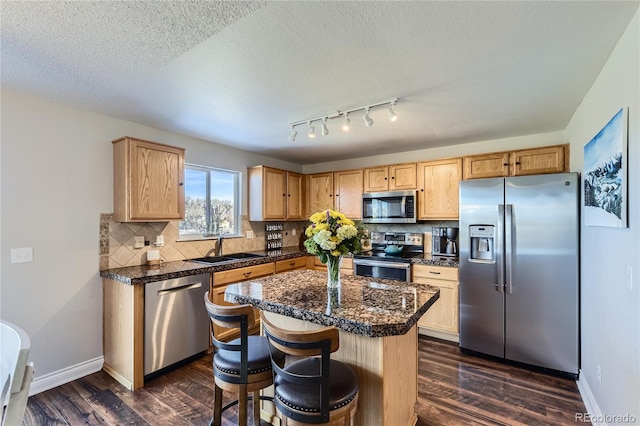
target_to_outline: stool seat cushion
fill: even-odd
[[[320,412],[320,384],[309,385],[303,384],[296,384],[285,381],[277,375],[275,381],[275,397],[283,404],[296,410],[310,412]],[[347,404],[353,400],[358,391],[358,377],[351,367],[337,360],[330,360],[330,377],[329,404],[330,410],[334,410]],[[301,360],[292,363],[284,368],[288,373],[306,375],[320,375],[320,358],[315,357]]]
[[[266,371],[271,370],[271,362],[268,344],[266,337],[260,336],[248,336],[248,374],[255,374]],[[228,374],[240,374],[241,352],[222,349],[220,349],[213,355],[213,368]],[[240,338],[238,338],[227,343],[240,345]]]

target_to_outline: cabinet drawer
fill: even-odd
[[[273,274],[274,272],[274,262],[253,266],[234,269],[213,273],[213,286],[215,287],[230,283],[242,281]]]
[[[341,265],[341,270],[348,269],[350,270],[353,269],[353,259],[349,257],[343,257]],[[315,268],[313,269],[321,268],[319,269],[326,268],[326,264],[323,264],[318,256],[314,257],[314,264]]]
[[[442,280],[458,281],[458,268],[452,267],[447,267],[427,265],[413,265],[412,270],[414,281],[416,277],[417,278],[435,279]]]
[[[306,257],[301,257],[283,260],[277,261],[275,265],[275,273],[278,273],[296,269],[305,269],[306,267],[307,261]]]

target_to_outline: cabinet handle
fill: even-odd
[[[508,163],[503,163],[503,166],[508,166]]]
[[[292,196],[290,195],[292,194],[288,194],[288,197]]]
[[[293,267],[294,265],[295,267],[295,262],[291,262],[289,265]]]
[[[424,189],[422,188],[419,190],[422,192],[424,192]]]
[[[522,163],[518,162],[515,162],[516,165],[520,165]]]
[[[179,185],[180,186],[184,186],[184,182],[180,182]]]
[[[395,179],[394,175],[393,177],[392,175],[391,179]]]
[[[284,194],[282,194],[284,198],[285,196],[287,195],[283,193]]]
[[[434,271],[429,271],[430,274],[440,275],[442,273]]]
[[[340,196],[338,195],[340,194],[336,194],[336,197]]]
[[[246,279],[247,278],[251,275],[252,272],[250,270],[249,272],[244,272],[243,275]]]
[[[384,180],[387,180],[387,177],[385,177]]]

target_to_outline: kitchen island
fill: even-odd
[[[350,365],[357,373],[360,387],[358,409],[355,419],[355,425],[368,426],[380,425],[407,426],[416,424],[415,404],[417,400],[417,321],[439,297],[439,289],[428,285],[364,277],[343,275],[340,289],[327,289],[327,273],[320,271],[298,270],[231,285],[226,288],[225,301],[250,304],[264,311],[268,319],[278,326],[292,330],[312,330],[328,326],[336,326],[340,331],[340,349],[331,356]],[[268,411],[269,406],[265,404],[262,415],[264,419],[273,422],[273,412]]]

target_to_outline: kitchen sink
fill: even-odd
[[[230,262],[234,261],[247,259],[260,258],[265,257],[264,255],[252,253],[235,253],[222,256],[208,256],[190,259],[187,259],[190,261],[211,264],[214,264],[226,262]]]
[[[252,253],[248,253],[244,252],[246,253],[237,253],[225,255],[224,257],[235,259],[246,259],[257,258],[266,257],[265,255]]]

